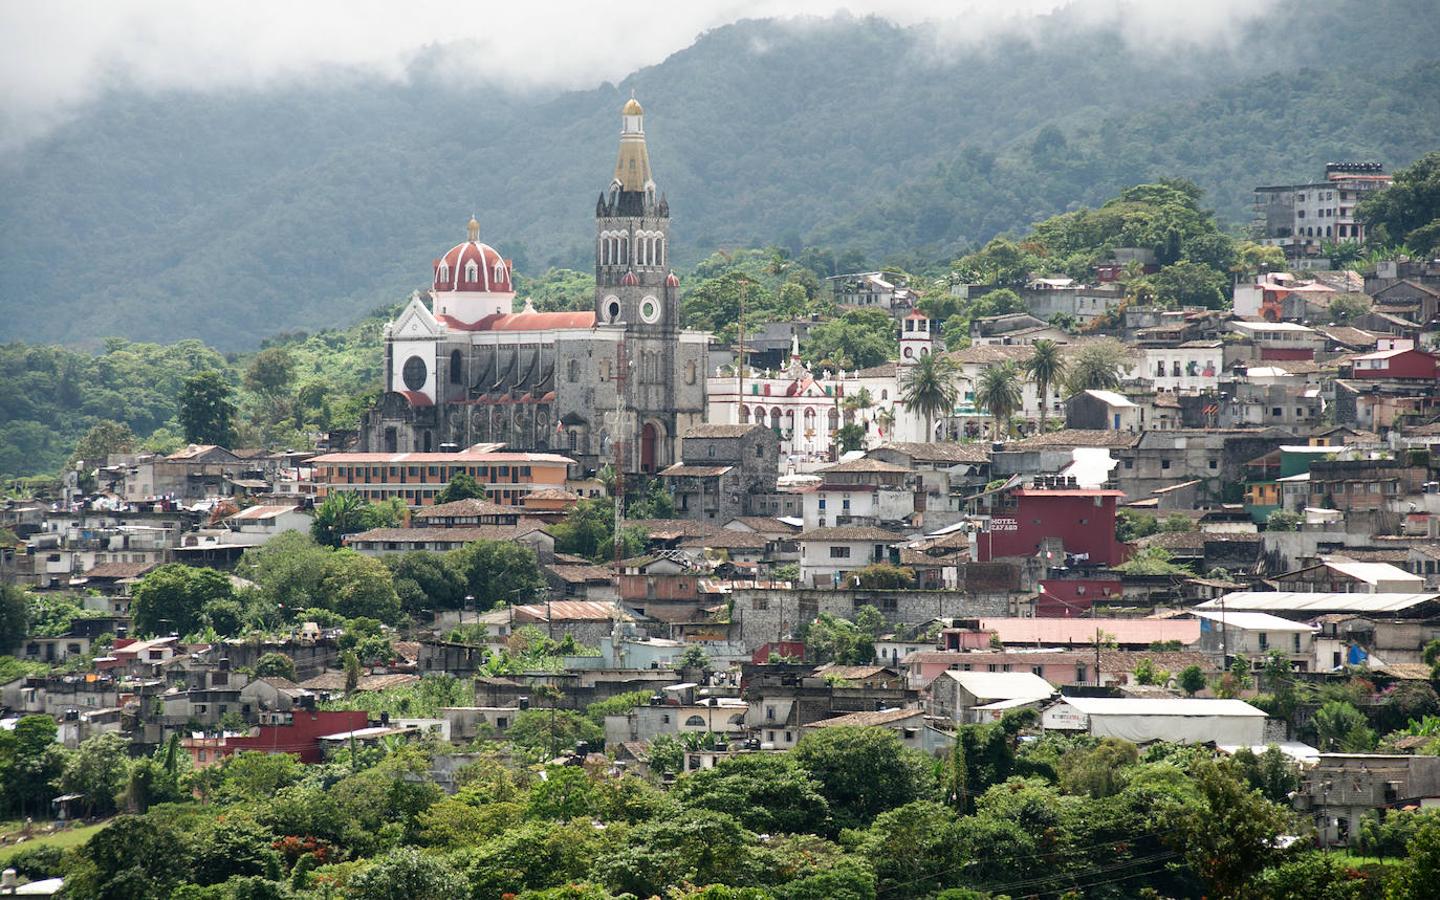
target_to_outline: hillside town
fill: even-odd
[[[76,761],[111,754],[190,773],[176,797],[213,799],[245,760],[276,754],[315,768],[425,748],[413,776],[454,796],[478,760],[639,778],[664,789],[704,770],[739,771],[737,760],[802,754],[827,734],[876,733],[938,767],[975,756],[980,734],[1003,734],[1008,754],[1055,739],[1146,754],[1173,745],[1266,762],[1287,787],[1274,798],[1298,815],[1291,839],[1370,855],[1387,819],[1440,805],[1440,259],[1328,257],[1368,238],[1356,207],[1392,182],[1378,162],[1318,162],[1312,183],[1256,187],[1255,265],[1238,263],[1217,305],[1139,304],[1125,283],[1175,264],[1165,246],[1112,246],[1086,277],[1028,270],[998,278],[959,267],[938,284],[895,271],[842,272],[821,287],[840,312],[888,315],[892,343],[879,366],[808,352],[826,317],[739,321],[734,340],[683,326],[681,273],[670,263],[670,202],[646,146],[644,109],[634,98],[623,105],[617,163],[595,206],[593,309],[541,311],[515,287],[503,237],[473,215],[422,275],[431,279],[383,329],[383,384],[355,428],[317,433],[314,449],[193,442],[174,452],[119,451],[78,458],[52,494],[8,498],[0,512],[0,579],[22,604],[0,685],[0,771],[19,773],[53,743]],[[47,779],[13,780],[8,844],[32,842],[159,803],[113,765],[108,779],[67,763]],[[934,311],[945,304],[983,304],[962,330]],[[0,892],[58,893],[64,877],[15,883]]]

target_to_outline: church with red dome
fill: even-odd
[[[511,450],[564,453],[591,471],[615,459],[617,440],[626,473],[655,473],[678,459],[678,436],[705,419],[706,398],[705,366],[710,335],[680,328],[679,280],[669,265],[669,205],[652,180],[641,105],[633,98],[623,106],[619,151],[613,177],[596,202],[594,309],[578,312],[536,312],[527,299],[517,303],[511,260],[480,238],[480,223],[472,216],[464,239],[432,262],[432,285],[427,298],[417,292],[385,332],[385,392],[362,423],[360,448],[374,452],[427,452],[485,442],[503,443]]]

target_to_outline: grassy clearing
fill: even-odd
[[[108,825],[108,821],[96,824],[67,829],[53,834],[34,837],[21,843],[0,846],[0,862],[6,861],[13,855],[23,849],[40,846],[54,846],[63,849],[83,844],[91,836]]]

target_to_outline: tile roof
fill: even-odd
[[[876,527],[868,526],[835,526],[831,527],[810,529],[801,533],[797,539],[801,541],[866,541],[891,543],[903,540],[902,536]]]
[[[761,429],[765,427],[757,423],[747,424],[723,424],[711,423],[694,425],[682,435],[682,438],[735,438],[742,437],[757,429]]]
[[[533,525],[519,524],[515,525],[487,525],[447,527],[379,528],[345,536],[346,544],[356,542],[403,542],[468,543],[478,541],[511,541],[544,529]]]
[[[83,577],[90,579],[121,579],[138,578],[156,568],[157,564],[152,562],[140,563],[111,562],[98,564],[83,573]]]
[[[524,604],[511,607],[517,621],[524,619],[529,621],[544,622],[553,617],[554,621],[602,621],[625,618],[624,614],[615,603],[591,601],[556,600],[546,603]]]
[[[817,474],[823,475],[834,473],[886,473],[907,474],[913,472],[908,467],[883,462],[866,456],[855,459],[830,465],[818,470]]]
[[[729,549],[751,549],[764,550],[769,544],[771,539],[764,534],[744,532],[728,529],[721,529],[707,534],[688,537],[682,540],[680,546],[684,548]]]
[[[891,709],[888,710],[856,712],[808,723],[803,728],[860,727],[869,727],[884,726],[916,717],[924,717],[924,709]]]
[[[871,450],[891,450],[911,457],[917,461],[929,462],[972,463],[988,462],[990,458],[990,449],[988,445],[980,443],[940,442],[889,442]]]
[[[730,523],[739,522],[759,533],[782,535],[791,535],[799,533],[801,529],[797,526],[783,522],[774,517],[756,516],[742,516],[732,519]]]
[[[1126,432],[1092,429],[1063,429],[1056,431],[1034,435],[1005,444],[1005,450],[1021,450],[1051,448],[1097,447],[1104,448],[1131,448],[1139,441],[1139,435]]]
[[[725,465],[707,466],[676,463],[658,472],[659,477],[691,477],[710,478],[722,476],[733,470],[733,466]]]
[[[512,507],[504,506],[482,498],[467,498],[423,508],[414,512],[414,517],[422,519],[435,518],[510,515],[517,515],[520,511]]]
[[[550,565],[545,567],[557,577],[568,583],[575,584],[610,582],[612,578],[612,573],[609,567],[596,565]]]

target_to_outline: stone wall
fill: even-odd
[[[811,621],[822,612],[852,619],[856,610],[865,605],[875,605],[890,624],[917,624],[938,617],[1009,616],[1013,610],[1012,595],[1008,592],[970,593],[959,591],[864,590],[843,591],[804,589],[792,590],[741,589],[734,591],[732,621],[739,631],[732,636],[750,650],[793,633],[800,625]]]

